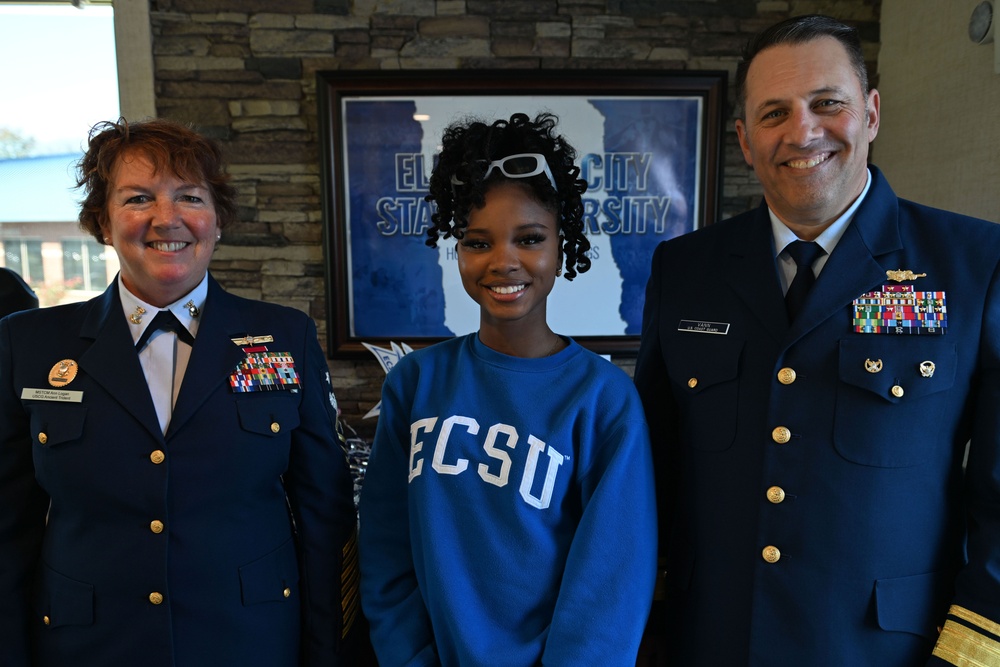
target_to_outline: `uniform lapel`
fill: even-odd
[[[724,270],[727,282],[740,299],[745,303],[747,308],[776,340],[783,340],[787,331],[787,320],[781,288],[777,275],[770,225],[766,205],[761,205],[749,220],[737,224],[729,238],[728,263]]]
[[[233,332],[242,332],[246,330],[239,310],[233,297],[225,292],[210,275],[204,311],[195,342],[167,431],[168,436],[182,427],[222,383],[227,383],[230,375],[245,355],[241,348],[232,342]]]
[[[868,193],[826,264],[809,294],[803,309],[789,331],[789,343],[794,342],[832,316],[844,317],[842,309],[862,294],[880,286],[887,280],[885,270],[875,257],[899,250],[902,246],[898,228],[898,202],[893,192],[876,168],[871,167],[873,181]]]
[[[81,337],[93,341],[79,361],[81,369],[106,390],[121,406],[141,423],[156,439],[162,439],[155,410],[138,357],[134,350],[134,344],[123,314],[118,288],[118,283],[115,279],[100,298],[93,301],[93,307],[88,310],[81,327]]]

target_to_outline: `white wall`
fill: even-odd
[[[881,40],[878,87],[881,97],[881,128],[872,148],[872,161],[881,168],[899,197],[1000,222],[1000,74],[994,73],[995,44],[977,45],[968,38],[968,21],[979,0],[883,0],[881,12]],[[994,22],[1000,21],[1000,1],[994,1]],[[1000,29],[994,31],[1000,40]]]

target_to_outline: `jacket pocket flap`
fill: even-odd
[[[905,336],[868,334],[863,338],[850,338],[841,340],[839,362],[839,375],[843,382],[868,391],[892,403],[904,402],[950,389],[954,383],[958,359],[955,344],[939,340],[940,336],[927,336],[933,340],[918,340]]]
[[[937,636],[937,627],[943,624],[949,600],[952,593],[950,585],[954,578],[943,572],[935,572],[921,575],[875,580],[875,593],[878,624],[883,630],[905,632],[924,636],[932,639]]]
[[[245,606],[270,601],[279,601],[289,598],[296,592],[298,580],[298,567],[294,540],[289,539],[282,546],[266,555],[239,568],[239,573],[241,585],[242,601]]]
[[[46,625],[51,628],[74,625],[92,625],[94,616],[94,589],[93,585],[77,581],[61,574],[43,564],[34,599],[34,605],[37,615],[48,619]]]
[[[87,408],[81,405],[35,405],[30,408],[31,414],[31,431],[33,438],[39,439],[44,433],[44,446],[51,447],[64,443],[79,440],[83,433]]]
[[[240,423],[243,429],[250,432],[270,436],[284,435],[299,426],[300,420],[296,402],[291,396],[263,397],[254,396],[236,402]]]
[[[679,348],[681,352],[671,363],[668,372],[675,382],[685,386],[690,394],[698,394],[719,384],[731,381],[738,377],[744,340],[698,334],[687,334],[688,338],[678,338],[677,343],[684,342]]]

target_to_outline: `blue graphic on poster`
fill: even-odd
[[[489,122],[520,111],[533,115],[546,110],[559,116],[558,130],[577,149],[582,178],[589,184],[584,198],[586,231],[591,241],[592,270],[571,281],[558,280],[548,302],[548,321],[556,332],[574,336],[637,335],[640,331],[645,287],[656,243],[693,230],[699,222],[702,100],[698,97],[595,97],[591,99],[552,97],[488,97],[465,99],[459,111],[451,98],[431,97],[344,99],[344,114],[346,239],[350,282],[348,292],[352,337],[409,339],[446,337],[478,330],[479,310],[460,283],[453,240],[439,242],[437,250],[424,244],[433,207],[424,198],[441,135],[449,123],[475,117]]]

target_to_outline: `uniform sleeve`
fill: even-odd
[[[0,663],[6,667],[27,667],[30,663],[28,622],[31,614],[28,597],[29,586],[39,559],[48,501],[48,497],[35,481],[32,454],[33,443],[28,419],[14,385],[13,368],[15,353],[12,348],[9,320],[0,320],[0,509],[0,617]]]
[[[667,476],[677,467],[669,465],[666,459],[671,443],[676,439],[677,421],[677,410],[670,387],[661,341],[660,309],[663,255],[666,247],[661,243],[654,254],[649,281],[646,290],[640,346],[634,374],[634,381],[639,393],[648,424],[652,449],[653,465],[658,493],[659,536],[663,542],[670,534],[668,505],[669,490],[678,487]],[[660,551],[665,554],[665,544],[661,544]]]
[[[312,667],[349,664],[340,654],[343,640],[350,628],[357,602],[357,562],[355,538],[356,516],[353,501],[353,484],[345,452],[326,360],[318,343],[315,326],[310,319],[305,332],[304,357],[299,370],[302,395],[299,426],[293,432],[289,466],[285,476],[285,487],[294,520],[300,558],[300,589],[302,596],[302,665]]]
[[[385,667],[439,665],[430,618],[419,588],[412,554],[408,506],[409,442],[408,406],[396,383],[402,367],[396,366],[390,372],[383,386],[380,414],[360,501],[361,586],[363,609],[369,622],[372,644],[380,664]]]
[[[967,563],[956,579],[956,593],[934,650],[930,665],[1000,665],[1000,273],[995,273],[987,295],[981,340],[979,381],[975,393],[976,397],[971,444],[966,469],[964,496],[967,510]]]
[[[655,579],[657,546],[655,498],[648,433],[638,399],[632,391],[634,407],[629,417],[614,431],[602,437],[599,446],[607,451],[582,478],[582,515],[571,544],[542,661],[545,667],[591,665],[633,667],[652,599]]]
[[[668,544],[672,529],[671,493],[680,486],[677,479],[681,466],[669,462],[670,453],[676,450],[679,414],[669,383],[661,337],[662,268],[665,262],[666,247],[661,243],[654,254],[645,297],[641,339],[634,375],[634,381],[640,395],[649,428],[655,481],[657,492],[659,551],[658,590],[665,586]],[[666,601],[658,597],[654,602],[644,641],[647,650],[661,660],[670,655],[670,649],[661,638]]]

